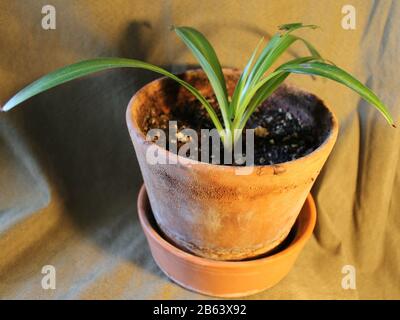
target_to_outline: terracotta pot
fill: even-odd
[[[177,283],[188,289],[208,295],[222,297],[238,297],[257,293],[275,285],[288,274],[303,247],[312,234],[316,220],[316,210],[312,195],[308,196],[289,237],[288,241],[283,248],[276,253],[267,257],[246,261],[217,261],[196,256],[181,250],[162,238],[158,230],[149,205],[146,189],[142,186],[138,198],[138,212],[140,221],[155,261],[165,274]]]
[[[141,169],[151,206],[156,222],[165,236],[182,249],[200,256],[217,260],[239,260],[254,257],[268,252],[278,246],[286,237],[294,224],[312,186],[335,143],[338,131],[338,125],[335,117],[327,107],[314,95],[283,85],[270,99],[276,106],[289,109],[304,121],[314,122],[320,130],[321,145],[311,153],[299,159],[275,165],[256,166],[251,174],[239,175],[236,166],[214,165],[180,157],[146,140],[143,130],[144,120],[150,114],[150,110],[159,108],[168,109],[185,105],[189,99],[194,99],[188,91],[167,78],[161,78],[150,83],[137,92],[130,102],[127,111],[127,123]],[[191,70],[179,76],[196,87],[205,95],[211,95],[212,91],[203,72],[199,70]],[[146,153],[150,145],[157,149],[159,157],[178,160],[177,164],[163,164],[151,165],[146,160]],[[228,91],[232,92],[239,75],[237,70],[225,69]]]

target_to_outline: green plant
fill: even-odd
[[[57,70],[39,79],[23,89],[14,96],[4,105],[3,110],[7,111],[29,98],[39,93],[63,83],[92,73],[113,68],[128,67],[146,69],[166,76],[176,81],[187,89],[200,101],[207,111],[212,121],[220,134],[226,148],[231,148],[233,144],[240,136],[249,118],[259,105],[268,98],[291,73],[325,77],[345,85],[353,90],[379,110],[388,122],[394,126],[393,120],[387,108],[379,98],[369,89],[351,75],[333,64],[323,59],[315,48],[306,40],[292,33],[301,28],[317,28],[313,25],[305,25],[301,23],[293,23],[280,26],[280,32],[274,35],[264,48],[259,52],[264,39],[261,39],[244,69],[236,85],[232,98],[228,97],[225,81],[220,63],[212,46],[200,32],[190,27],[173,27],[176,33],[195,56],[208,78],[215,94],[222,116],[222,124],[214,109],[207,100],[197,89],[173,74],[159,67],[138,60],[119,58],[101,58],[79,62]],[[304,43],[310,53],[309,56],[293,59],[281,65],[267,75],[266,73],[281,55],[296,41]]]

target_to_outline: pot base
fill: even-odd
[[[310,193],[288,238],[283,246],[269,255],[255,259],[242,261],[220,261],[202,258],[184,251],[171,244],[161,236],[153,217],[145,187],[141,187],[138,198],[138,213],[141,225],[144,231],[154,259],[162,271],[172,280],[186,289],[211,296],[231,298],[252,295],[274,286],[288,274],[306,242],[310,238],[316,222],[316,210],[314,201]]]

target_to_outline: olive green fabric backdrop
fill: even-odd
[[[136,196],[141,183],[141,176],[125,123],[125,108],[132,94],[156,75],[147,72],[131,70],[114,70],[78,80],[36,97],[8,114],[0,114],[0,298],[90,299],[208,298],[188,291],[170,282],[155,265],[136,217]],[[320,30],[300,32],[317,45],[323,55],[353,73],[379,93],[399,124],[400,80],[398,73],[400,58],[400,1],[325,0],[227,1],[122,1],[0,0],[0,101],[4,102],[19,88],[57,67],[83,59],[102,56],[134,57],[164,66],[175,72],[188,68],[195,61],[169,29],[170,25],[191,25],[203,31],[215,46],[224,65],[242,68],[261,35],[270,36],[279,24],[300,21],[321,25]],[[400,130],[392,129],[377,112],[344,87],[328,81],[292,75],[290,81],[318,95],[335,110],[341,124],[339,139],[313,190],[318,209],[318,222],[313,235],[290,274],[274,288],[251,297],[257,299],[317,299],[400,298],[400,161]],[[56,8],[56,30],[43,30],[41,8],[49,2]],[[342,7],[351,3],[356,9],[356,30],[345,30],[341,27]],[[56,290],[43,290],[41,269],[45,265],[53,265],[57,272]],[[353,265],[356,271],[356,290],[344,290],[341,285],[344,265]],[[305,52],[300,45],[285,54],[286,59]]]

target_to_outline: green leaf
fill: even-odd
[[[278,34],[273,36],[258,58],[249,76],[246,84],[242,90],[244,98],[236,108],[235,111],[235,118],[234,123],[238,122],[246,111],[247,106],[255,93],[254,87],[258,86],[261,78],[276,61],[294,42],[299,41],[303,42],[310,52],[315,58],[322,59],[318,51],[309,42],[302,38],[290,34],[291,32],[300,28],[315,28],[318,26],[312,25],[304,25],[301,23],[290,24],[281,26],[282,29],[286,30],[286,33],[282,35]]]
[[[212,46],[205,37],[204,35],[195,29],[190,27],[174,27],[174,29],[177,34],[184,42],[188,41],[197,48],[210,64],[221,83],[225,84],[225,80],[220,63],[216,54]],[[225,88],[226,91],[226,85]]]
[[[206,38],[201,33],[194,29],[189,27],[175,27],[174,30],[181,39],[191,51],[198,61],[208,78],[213,89],[219,104],[225,125],[225,128],[229,130],[230,126],[230,116],[232,112],[229,108],[229,105],[225,79],[223,75],[222,69],[216,54],[213,48]]]
[[[323,59],[317,56],[308,56],[306,57],[302,57],[291,60],[281,65],[272,73],[271,73],[258,81],[256,85],[253,87],[249,93],[249,96],[253,96],[257,91],[268,84],[268,81],[276,75],[280,74],[282,69],[286,66],[291,65],[298,64],[302,64],[307,62],[318,61],[323,61]]]
[[[243,129],[248,120],[260,104],[268,98],[282,83],[289,75],[289,72],[281,73],[280,72],[275,74],[266,81],[253,96],[251,101],[250,101],[249,105],[240,121],[239,125],[239,129]]]
[[[298,41],[300,41],[304,43],[304,44],[307,48],[311,55],[316,58],[322,59],[321,55],[320,54],[312,44],[308,41],[303,38],[296,36],[291,35]]]
[[[118,58],[99,58],[97,59],[87,60],[70,65],[59,69],[37,80],[20,91],[7,102],[2,109],[3,111],[7,111],[31,97],[49,89],[72,80],[97,72],[109,69],[125,67],[134,68],[139,68],[144,69],[158,73],[168,77],[174,80],[191,92],[203,105],[209,114],[212,121],[219,132],[223,132],[223,128],[213,108],[206,99],[202,96],[198,90],[188,83],[171,73],[161,68],[151,64],[132,59]]]
[[[291,23],[289,24],[285,24],[278,26],[279,31],[280,30],[284,30],[288,32],[291,32],[301,28],[308,28],[315,29],[319,27],[316,25],[305,25],[302,23]]]
[[[283,24],[278,26],[279,31],[280,30],[284,30],[287,31],[292,29],[294,28],[298,28],[304,25],[302,24],[304,23],[291,23],[289,24]]]
[[[290,33],[298,29],[303,28],[309,28],[314,29],[319,26],[313,25],[305,25],[302,23],[292,23],[290,24],[286,24],[279,26],[279,30],[285,30],[286,32],[282,35],[278,33],[273,36],[270,41],[261,53],[249,78],[249,82],[253,84],[258,81],[261,77],[267,70],[276,60],[294,41],[299,40],[303,41],[310,50],[311,55],[320,56],[313,46],[302,38],[290,35]],[[277,52],[275,51],[280,50]]]
[[[302,38],[297,36],[292,35],[289,33],[299,28],[316,27],[312,25],[302,25],[295,28],[294,27],[290,29],[286,33],[282,35],[276,34],[270,41],[263,51],[258,60],[249,78],[250,83],[248,87],[249,87],[255,84],[287,49],[291,46],[294,42],[299,41],[303,42],[310,52],[312,56],[321,57],[319,53],[309,42]]]
[[[254,90],[255,86],[258,89],[261,78],[266,72],[275,62],[288,48],[292,44],[297,41],[303,42],[309,50],[312,55],[317,59],[322,59],[318,51],[307,41],[300,37],[294,36],[290,34],[285,34],[285,35],[273,38],[264,50],[264,56],[260,56],[257,62],[258,64],[258,68],[254,67],[246,85],[243,91],[245,96],[241,103],[237,109],[236,113],[236,117],[241,118],[246,110],[246,109],[256,90]]]
[[[262,38],[257,45],[251,56],[242,73],[235,87],[234,93],[232,97],[231,106],[232,111],[233,109],[233,117],[236,113],[237,105],[241,103],[240,102],[243,96],[243,90],[250,72],[251,70],[252,65],[260,46],[264,40],[264,38]]]
[[[296,63],[283,65],[277,69],[282,72],[286,72],[319,76],[333,80],[346,86],[358,93],[363,98],[377,108],[388,122],[394,126],[393,119],[388,109],[385,105],[374,92],[364,85],[361,82],[345,71],[336,66],[320,62],[310,62],[308,63]]]
[[[249,106],[246,110],[242,117],[236,117],[232,127],[235,133],[234,138],[234,144],[239,139],[242,132],[247,122],[250,117],[261,103],[267,99],[279,86],[287,77],[290,73],[283,73],[279,71],[268,76],[268,81],[264,82],[264,85],[254,94],[253,98],[249,104]]]
[[[300,41],[304,43],[312,55],[314,59],[322,59],[318,51],[307,41],[300,37],[296,36],[290,35],[288,32],[300,28],[307,27],[316,27],[314,26],[307,26],[300,24],[296,24],[288,28],[288,31],[285,35],[275,34],[261,52],[254,66],[246,80],[243,83],[241,77],[236,88],[232,102],[235,111],[235,115],[232,130],[236,129],[243,117],[251,100],[258,90],[268,79],[262,80],[260,79],[272,65],[290,45],[297,41]],[[250,60],[251,60],[246,67],[251,64],[258,49],[259,43]],[[309,56],[300,61],[310,61]],[[262,91],[266,91],[265,87]]]
[[[273,36],[262,51],[254,65],[254,66],[248,78],[245,89],[246,88],[247,90],[251,85],[253,83],[257,81],[258,79],[254,80],[257,74],[264,74],[266,70],[263,66],[265,62],[265,61],[272,50],[278,45],[280,40],[281,40],[281,35],[278,33]],[[260,68],[264,68],[264,72],[258,70],[262,69]]]

